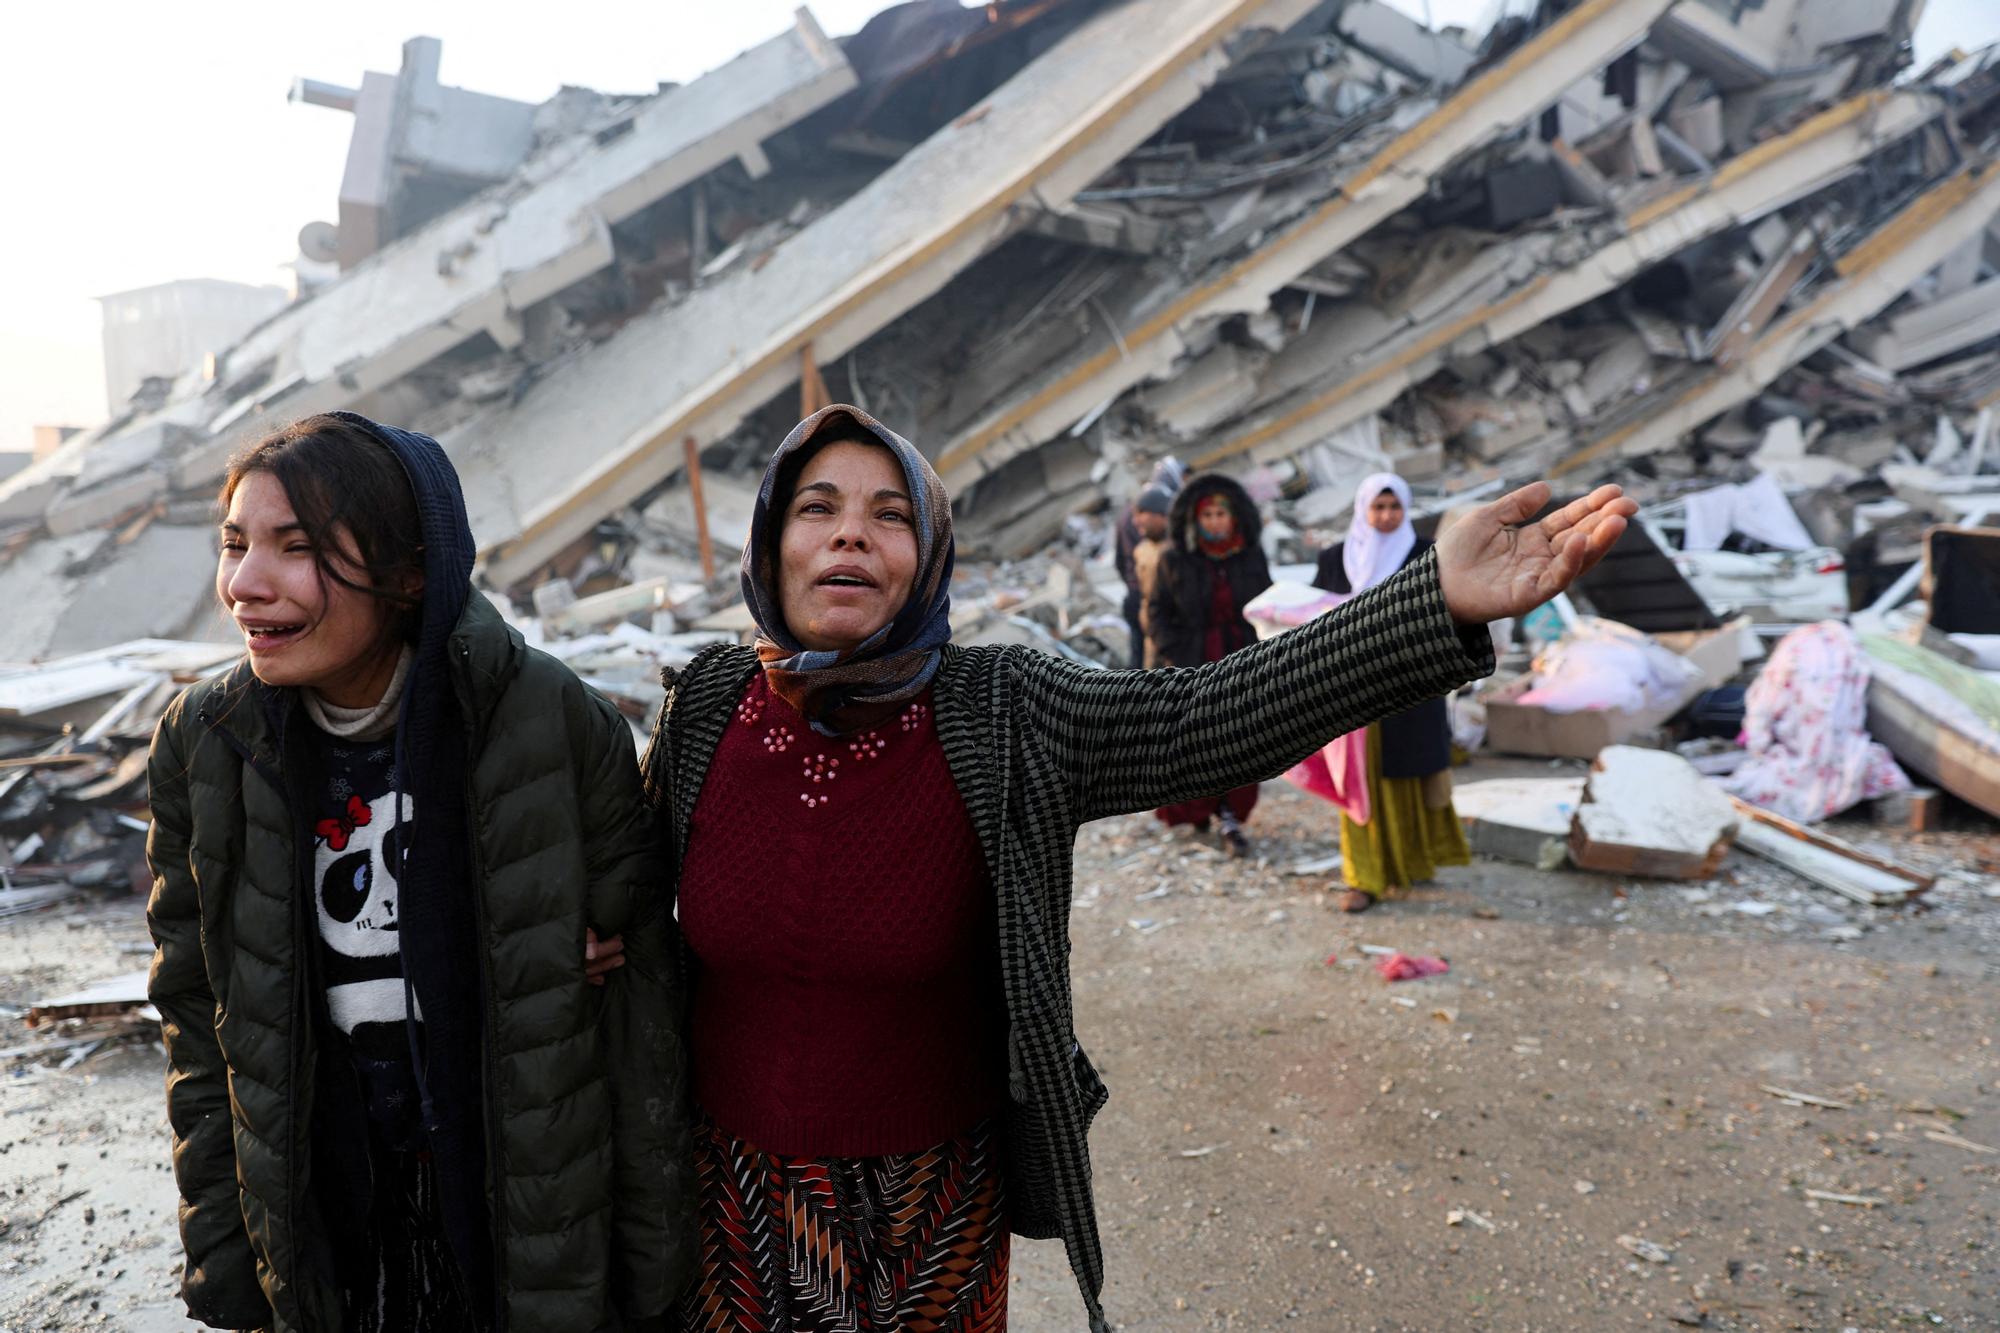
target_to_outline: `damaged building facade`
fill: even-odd
[[[834,41],[801,9],[792,28],[690,83],[630,97],[570,88],[537,106],[445,86],[438,42],[412,39],[397,73],[297,85],[294,98],[354,117],[337,227],[312,233],[299,298],[171,380],[151,379],[110,420],[0,483],[0,587],[21,612],[0,634],[0,661],[31,662],[144,638],[220,638],[207,585],[215,488],[230,453],[265,430],[308,413],[348,407],[437,435],[463,474],[486,588],[521,615],[556,614],[575,631],[662,609],[725,632],[732,626],[728,573],[767,451],[817,393],[862,404],[922,444],[953,489],[965,561],[1028,559],[1126,501],[1162,455],[1239,473],[1272,508],[1281,558],[1334,536],[1358,476],[1388,465],[1414,481],[1432,511],[1539,476],[1577,487],[1616,479],[1646,501],[1657,546],[1686,492],[1773,475],[1820,545],[1888,578],[1913,562],[1925,523],[1976,521],[1981,495],[2000,491],[1987,408],[2000,396],[2000,201],[1994,53],[1959,54],[1910,70],[1913,0],[1543,3],[1480,34],[1429,31],[1379,0],[1007,0],[980,8],[918,0]]]

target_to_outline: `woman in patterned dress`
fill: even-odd
[[[1109,1095],[1073,1032],[1067,959],[1072,843],[1083,822],[1225,792],[1279,773],[1331,738],[1486,673],[1492,653],[1484,622],[1545,602],[1610,547],[1634,507],[1610,487],[1531,527],[1547,488],[1530,486],[1457,525],[1439,551],[1313,625],[1189,671],[1100,671],[1021,648],[960,648],[948,642],[953,549],[949,498],[916,448],[858,409],[836,404],[803,421],[774,453],[759,494],[741,576],[757,644],[711,648],[666,680],[667,696],[644,766],[692,968],[687,1037],[696,1110],[700,1269],[679,1310],[679,1328],[707,1333],[1005,1329],[1009,1234],[1063,1239],[1093,1329],[1103,1329],[1101,1255],[1090,1188],[1087,1125]]]

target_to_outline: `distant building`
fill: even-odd
[[[286,292],[277,286],[256,286],[212,279],[186,279],[100,297],[108,410],[114,416],[122,411],[147,378],[172,378],[198,365],[206,354],[226,350],[257,324],[286,305]]]
[[[38,424],[33,427],[32,453],[28,457],[37,461],[53,453],[70,439],[88,428],[74,425],[54,425]]]
[[[0,482],[11,477],[33,462],[36,456],[29,451],[0,451]]]

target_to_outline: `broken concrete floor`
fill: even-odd
[[[1331,911],[1318,878],[1286,873],[1338,841],[1328,807],[1273,783],[1250,826],[1262,861],[1241,865],[1140,815],[1093,826],[1079,838],[1073,960],[1080,1034],[1115,1092],[1093,1135],[1113,1316],[1123,1329],[1658,1329],[1680,1316],[1719,1330],[1988,1328],[2000,1298],[1991,1263],[2000,1159],[1929,1135],[2000,1147],[2000,1067],[1992,1015],[2000,1010],[2000,901],[1947,877],[1918,909],[1861,909],[1742,854],[1711,885],[1664,885],[1483,862],[1359,918]],[[0,1214],[10,1226],[0,1265],[0,1328],[178,1330],[172,1209],[158,1051],[128,1043],[60,1072],[34,1060],[0,1066]],[[146,939],[140,899],[122,898],[0,922],[0,1005],[24,1008],[31,998],[130,970]],[[1079,1308],[1059,1244],[1019,1243],[1012,1326],[1019,1333],[1071,1333]],[[1939,873],[2000,855],[1979,833],[1892,835],[1849,820],[1838,831]],[[1387,985],[1363,962],[1363,943],[1449,957],[1448,976]],[[1581,766],[1480,760],[1465,779],[1581,774]],[[1767,1084],[1848,1103],[1845,1110],[1790,1105],[1761,1090]],[[1669,1263],[1644,1262],[1618,1244],[1623,1235],[1664,1247]],[[1807,1199],[1806,1189],[1883,1200],[1874,1208]],[[7,1047],[34,1038],[7,1020]]]

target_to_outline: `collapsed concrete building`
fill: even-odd
[[[230,452],[276,423],[346,407],[437,434],[463,473],[487,587],[522,604],[551,579],[598,591],[650,577],[698,584],[696,509],[724,553],[741,540],[757,468],[813,392],[862,403],[922,444],[953,488],[967,557],[1022,558],[1056,541],[1070,516],[1124,501],[1160,454],[1254,475],[1296,529],[1344,511],[1352,479],[1386,462],[1447,498],[1551,473],[1580,485],[1610,476],[1657,500],[1767,449],[1774,420],[1810,421],[1793,459],[1799,484],[1852,491],[1808,520],[1851,541],[1855,511],[1886,497],[1943,518],[1983,491],[1984,441],[1926,468],[1939,415],[1964,431],[2000,396],[2000,238],[2000,60],[1959,53],[1911,77],[1908,43],[1922,0],[1771,1],[1752,7],[1668,0],[1549,0],[1481,35],[1429,32],[1378,0],[1004,0],[979,8],[916,0],[835,42],[802,10],[793,28],[689,84],[631,98],[570,89],[538,108],[443,87],[436,43],[411,42],[401,72],[346,87],[302,82],[299,97],[355,113],[332,277],[236,342],[0,485],[0,592],[19,612],[0,634],[0,661],[25,661],[141,637],[204,637],[215,487]]]

